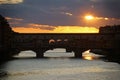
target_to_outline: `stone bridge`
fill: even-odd
[[[89,49],[95,49],[112,50],[114,47],[114,42],[115,38],[114,40],[115,35],[113,34],[108,34],[92,33],[84,33],[86,34],[80,33],[20,33],[22,34],[16,33],[18,34],[15,34],[13,39],[12,42],[13,43],[12,46],[13,49],[17,49],[15,50],[17,51],[32,50],[36,52],[36,57],[42,57],[44,56],[44,52],[48,50],[51,50],[55,48],[65,48],[66,50],[66,52],[71,52],[73,51],[75,55],[75,57],[82,57],[82,52]]]
[[[114,60],[120,61],[120,51],[119,53],[120,47],[120,25],[107,26],[101,27],[100,26],[99,33],[84,33],[86,34],[80,33],[18,33],[14,32],[7,21],[4,17],[0,15],[0,59],[8,59],[12,57],[13,55],[17,54],[21,51],[28,50],[32,50],[36,52],[36,57],[42,57],[44,56],[44,52],[51,49],[58,48],[65,48],[66,50],[66,52],[71,52],[73,51],[75,55],[75,57],[82,57],[82,52],[86,50],[91,49],[92,52],[95,52],[94,49],[99,49],[105,51],[105,53],[99,53],[108,57],[109,58],[116,59]]]

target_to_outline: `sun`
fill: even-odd
[[[90,15],[86,15],[84,18],[87,20],[93,20],[94,18],[94,16]]]

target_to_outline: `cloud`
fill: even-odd
[[[120,23],[120,18],[116,18],[106,17],[101,17],[90,14],[88,14],[84,16],[84,21],[82,21],[86,23],[83,23],[87,26],[93,26],[99,28],[100,26],[111,25],[115,25],[113,24],[119,25]]]
[[[96,2],[103,2],[105,0],[91,0],[89,1]]]
[[[16,26],[12,27],[14,31],[22,33],[97,33],[98,32],[98,28],[93,27],[81,26],[68,26],[70,25],[66,26],[58,26],[46,25],[34,23],[27,23],[22,26]]]
[[[58,33],[56,32],[61,33],[98,33],[99,30],[97,28],[93,27],[88,27],[74,26],[60,26],[56,27],[53,31],[54,32]]]
[[[29,28],[23,27],[13,27],[12,30],[16,32],[23,33],[50,33],[50,30],[37,29],[36,28],[28,27]]]
[[[20,18],[16,18],[8,17],[4,17],[8,20],[12,20],[21,21],[24,19]]]
[[[87,20],[88,19],[86,18],[91,18],[89,19],[88,20],[102,20],[105,21],[103,20],[115,21],[120,21],[120,18],[116,18],[106,17],[100,17],[89,15],[85,15],[85,19]]]
[[[92,10],[93,12],[94,13],[100,16],[109,17],[110,17],[113,18],[111,17],[118,18],[119,17],[120,19],[120,14],[119,16],[120,12],[120,0],[91,0],[94,7]]]
[[[103,25],[108,25],[108,23],[103,22],[106,21],[110,21],[110,20],[114,21],[109,23],[115,24],[117,24],[113,22],[117,21],[119,23],[117,20],[113,20],[113,18],[115,19],[120,18],[120,0],[25,0],[22,4],[16,5],[0,5],[0,11],[1,15],[2,15],[19,18],[23,18],[24,20],[23,22],[21,19],[22,23],[18,25],[15,25],[11,24],[14,26],[23,26],[27,24],[32,23],[42,24],[58,26],[61,25],[69,25],[83,26],[87,26],[83,20],[82,20],[85,14],[91,12],[89,13],[93,13],[95,16],[99,16],[97,18],[99,21],[97,21]],[[8,0],[4,0],[4,2],[8,3],[8,1],[12,1],[12,0]],[[22,2],[24,0],[13,0],[14,1],[20,1]],[[15,20],[13,21],[18,21],[19,20]],[[101,25],[97,25],[98,27]],[[102,22],[99,22],[100,20]],[[93,23],[88,23],[91,24]],[[11,22],[13,23],[15,22]],[[3,0],[2,1],[3,3]],[[96,27],[96,24],[95,25]]]
[[[32,23],[31,23],[27,25],[29,26],[29,27],[38,29],[47,30],[54,30],[55,28],[55,26],[45,25],[38,24]]]
[[[88,27],[74,26],[52,26],[48,25],[34,24],[29,24],[29,26],[25,27],[19,27],[21,26],[17,27],[19,26],[11,28],[16,32],[23,33],[98,33],[99,32],[98,28],[92,27]]]
[[[22,23],[22,25],[26,23],[22,22],[25,20],[21,18],[19,18],[7,17],[5,17],[9,23],[11,25],[9,26],[15,27],[13,26],[21,25]]]
[[[74,14],[67,12],[62,12],[60,13],[68,16],[72,16]]]
[[[15,4],[22,3],[24,1],[22,0],[0,0],[0,4]]]

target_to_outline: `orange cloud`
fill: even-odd
[[[53,30],[55,27],[56,26],[44,25],[39,24],[31,23],[27,25],[32,28],[39,28],[45,30]]]
[[[15,27],[11,28],[16,32],[23,33],[98,33],[99,31],[100,30],[94,27],[87,27],[73,26],[50,26],[50,28],[49,25],[46,25],[46,28],[44,24],[43,26],[41,25],[40,25],[33,24],[29,27]],[[37,26],[37,27],[38,28],[35,28],[35,25]],[[40,26],[39,28],[38,26]],[[48,29],[49,27],[50,29]]]
[[[29,28],[21,27],[15,27],[11,29],[13,30],[13,31],[21,33],[50,33],[50,30],[46,30],[34,28],[27,27]]]
[[[85,19],[90,20],[94,19],[95,20],[103,20],[116,21],[120,21],[120,19],[115,18],[103,17],[99,17],[91,15],[87,15],[86,14]]]
[[[73,26],[57,26],[59,27],[55,28],[53,32],[66,33],[98,33],[100,31],[96,28],[94,27],[87,27]]]

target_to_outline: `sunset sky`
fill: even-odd
[[[98,32],[98,28],[101,26],[109,25],[120,24],[120,0],[0,0],[0,14],[5,17],[9,22],[13,30],[17,32],[26,33],[30,32],[33,33],[87,33],[94,33]]]

